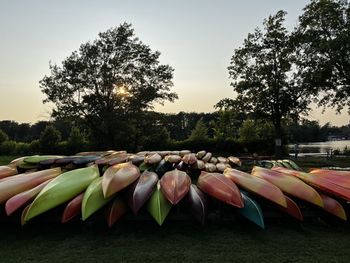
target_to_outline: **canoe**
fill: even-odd
[[[228,157],[229,163],[230,165],[241,166],[242,164],[240,159],[236,157],[232,156],[230,156]]]
[[[144,158],[146,157],[143,156],[134,155],[129,157],[129,161],[133,162],[131,163],[133,164],[137,166],[138,166],[144,162]]]
[[[161,179],[160,180],[161,190],[164,195],[169,201],[170,203],[174,205],[178,204],[181,200],[188,192],[190,188],[191,182],[191,180],[189,176],[184,172],[176,169],[165,173]]]
[[[334,183],[317,175],[288,169],[279,167],[277,168],[278,167],[274,168],[273,169],[281,173],[288,175],[295,176],[295,177],[300,179],[318,189],[324,192],[329,194],[346,200],[346,201],[350,201],[350,189],[345,188]]]
[[[48,155],[33,155],[35,156],[31,156],[25,157],[23,161],[26,163],[33,164],[38,164],[43,161],[45,160],[49,160],[54,159],[61,158],[64,156]]]
[[[144,171],[140,176],[138,180],[133,183],[128,190],[127,195],[127,201],[129,206],[135,215],[137,213],[150,197],[151,196],[158,181],[158,176],[156,173],[152,172]]]
[[[268,181],[273,184],[279,188],[285,193],[323,208],[323,202],[321,198],[315,189],[305,183],[297,178],[277,171],[255,166],[252,171],[252,175],[259,177]]]
[[[108,168],[104,173],[102,179],[102,186],[104,197],[107,198],[130,185],[138,179],[140,175],[140,171],[138,167],[129,162],[130,163],[125,163],[114,165]]]
[[[197,161],[196,155],[194,153],[190,153],[188,154],[187,154],[182,157],[182,161],[186,164],[188,165],[192,165],[196,163]]]
[[[33,188],[26,191],[20,193],[8,199],[5,205],[5,210],[7,215],[9,216],[15,212],[29,202],[35,198],[39,193],[51,180],[50,178],[49,180],[48,180]]]
[[[183,201],[187,209],[193,216],[201,225],[204,225],[207,214],[208,208],[208,203],[207,199],[205,195],[196,185],[192,184],[191,183],[190,189],[188,193],[185,197]]]
[[[118,156],[113,158],[109,160],[107,164],[110,166],[117,165],[115,164],[125,163],[129,158],[129,156],[128,155],[124,155],[122,156]],[[99,161],[98,159],[96,162]]]
[[[54,179],[45,186],[39,194],[34,200],[25,216],[24,220],[27,221],[34,217],[47,211],[61,204],[70,200],[85,190],[90,184],[94,180],[99,177],[99,172],[98,167],[95,165],[86,168],[82,168],[70,171],[63,173]]]
[[[21,216],[21,224],[22,226],[25,225],[26,221],[25,222],[25,217],[28,211],[31,204],[32,203],[28,204],[22,211]]]
[[[147,204],[147,209],[151,215],[161,227],[166,217],[170,211],[172,206],[171,204],[162,193],[161,188],[159,181],[158,180],[157,186],[155,190],[152,194]]]
[[[120,198],[116,197],[110,205],[108,205],[106,210],[105,215],[107,222],[108,226],[111,227],[115,224],[117,220],[125,214],[127,210],[127,205],[125,201]]]
[[[245,190],[251,192],[264,198],[283,207],[288,207],[284,196],[281,190],[276,186],[265,180],[247,173],[234,169],[227,169],[224,171],[224,175],[231,180],[236,184]]]
[[[147,155],[144,160],[145,163],[148,164],[158,164],[162,159],[162,157],[157,153],[152,153],[154,154]]]
[[[345,221],[347,220],[346,212],[345,211],[342,205],[336,200],[324,194],[319,193],[322,199],[324,204],[324,208],[323,209],[327,212]]]
[[[82,210],[82,220],[84,221],[90,216],[109,202],[113,197],[114,196],[111,196],[107,198],[104,197],[102,189],[102,177],[98,177],[93,181],[91,183],[86,190],[84,194],[81,208]]]
[[[147,170],[148,171],[155,171],[156,167],[157,169],[157,164],[148,164],[144,162],[140,164],[139,167],[140,172],[143,172]]]
[[[197,186],[204,192],[213,197],[221,201],[239,208],[243,208],[244,204],[241,194],[236,184],[222,174],[218,173],[209,173],[202,171],[199,177],[197,182]]]
[[[350,171],[341,171],[337,170],[323,169],[313,169],[309,172],[312,174],[319,175],[328,175],[345,176],[350,176]]]
[[[55,160],[55,164],[59,165],[61,166],[70,164],[76,159],[81,158],[81,156],[69,156],[61,158]]]
[[[69,202],[66,206],[62,215],[61,222],[61,223],[65,223],[69,221],[77,216],[81,213],[82,200],[83,200],[84,193],[81,193],[78,195]]]
[[[0,179],[7,177],[9,177],[17,174],[17,169],[15,167],[7,166],[0,166]]]
[[[292,168],[292,169],[301,171],[301,169],[294,161],[287,159],[282,161],[285,162],[289,164]]]
[[[0,204],[5,202],[10,198],[22,192],[26,191],[35,187],[46,181],[55,177],[62,173],[60,168],[54,168],[50,169],[26,174],[21,174],[13,176],[7,180],[3,179],[0,183]]]
[[[38,169],[41,166],[38,164],[27,163],[23,162],[23,163],[18,164],[17,168],[24,170]]]
[[[292,199],[287,196],[285,196],[286,202],[287,202],[287,206],[286,208],[281,206],[277,206],[278,209],[284,213],[288,214],[290,216],[300,221],[303,221],[303,216],[299,207]]]
[[[257,225],[263,229],[265,228],[263,214],[259,204],[254,200],[247,195],[242,192],[241,193],[244,202],[244,206],[243,208],[237,209],[238,213],[244,217]]]
[[[179,163],[182,159],[179,155],[175,155],[171,154],[172,155],[168,155],[164,157],[164,159],[166,162],[173,163]]]
[[[167,163],[164,159],[160,161],[157,166],[155,170],[156,173],[161,176],[165,173],[169,171],[174,169],[174,164],[169,162],[168,162]]]

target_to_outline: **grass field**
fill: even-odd
[[[1,262],[144,262],[350,262],[350,229],[348,225],[342,226],[308,222],[301,224],[291,221],[271,222],[264,231],[248,223],[242,222],[212,222],[203,227],[196,226],[193,222],[181,222],[171,221],[160,227],[151,221],[145,222],[121,222],[110,230],[102,224],[90,226],[86,224],[62,225],[49,224],[45,225],[28,225],[23,228],[15,225],[1,225],[0,229],[1,233],[0,246]]]
[[[300,223],[286,217],[266,222],[266,229],[262,230],[246,221],[212,221],[201,227],[190,221],[168,221],[161,227],[151,220],[141,221],[121,221],[109,230],[102,220],[94,222],[76,222],[65,225],[50,223],[31,222],[22,228],[17,219],[10,223],[0,220],[0,262],[82,262],[86,263],[93,262],[350,262],[350,224],[319,219],[309,219],[305,222]],[[298,163],[306,167],[315,167],[319,163],[328,164],[329,160],[316,159],[300,160]],[[15,157],[1,157],[0,162],[6,163]],[[344,159],[334,165],[349,164]]]

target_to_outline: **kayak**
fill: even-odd
[[[78,158],[76,158],[73,160],[72,161],[73,164],[79,166],[83,166],[93,162],[99,159],[101,159],[101,156],[96,155],[93,155],[89,156],[82,156]]]
[[[9,177],[17,174],[17,169],[13,167],[9,166],[0,166],[0,179],[7,177]]]
[[[346,200],[346,201],[350,201],[350,189],[340,186],[328,180],[318,176],[314,174],[301,172],[279,167],[277,168],[272,168],[275,170],[281,173],[288,175],[295,176],[295,177],[300,179],[318,189],[324,192],[329,194]]]
[[[345,221],[347,220],[347,217],[344,209],[342,205],[336,200],[326,195],[320,193],[320,195],[323,201],[324,205],[324,210],[333,215]]]
[[[300,221],[303,221],[303,216],[299,207],[292,199],[287,196],[285,196],[286,202],[287,202],[287,206],[286,208],[279,206],[277,206],[278,209],[284,213],[285,213]]]
[[[64,156],[48,155],[36,155],[32,156],[29,156],[24,158],[23,160],[25,163],[32,164],[38,164],[43,161],[45,160],[49,160],[54,159],[61,158]]]
[[[236,184],[222,174],[218,173],[208,173],[202,171],[199,177],[197,182],[197,186],[204,192],[213,197],[221,201],[239,208],[243,208],[244,204],[241,194]]]
[[[187,154],[182,157],[182,161],[186,164],[188,165],[192,165],[196,163],[197,161],[197,159],[194,153],[190,153],[188,154]]]
[[[241,192],[242,197],[244,202],[244,207],[239,209],[237,209],[238,213],[244,217],[257,225],[263,229],[265,228],[263,214],[261,208],[258,203],[247,195]]]
[[[81,212],[82,201],[83,199],[84,193],[81,193],[78,195],[69,202],[66,206],[62,215],[61,222],[61,223],[65,223],[69,221],[80,214]]]
[[[86,190],[84,194],[81,208],[82,210],[82,220],[84,221],[90,216],[109,202],[113,197],[114,196],[111,196],[107,198],[104,197],[102,189],[102,177],[98,177],[93,181],[91,183]]]
[[[185,197],[183,201],[188,210],[201,225],[204,225],[207,214],[207,203],[208,203],[207,199],[205,195],[196,185],[192,184],[191,185],[188,193]]]
[[[8,216],[12,214],[20,208],[22,207],[30,201],[34,199],[39,193],[52,179],[50,179],[33,188],[26,191],[20,193],[8,199],[5,205],[5,209],[6,213]]]
[[[118,219],[125,214],[127,210],[127,206],[123,199],[116,197],[110,205],[108,205],[106,210],[105,215],[107,222],[108,226],[111,227],[115,224]]]
[[[320,169],[316,170],[314,170],[310,172],[312,175],[315,175],[321,178],[328,180],[333,183],[337,185],[345,188],[350,189],[350,175],[349,177],[350,173],[348,172],[342,172],[336,171],[334,172],[330,170],[325,170],[323,171]]]
[[[165,175],[163,174],[174,169],[174,164],[169,162],[166,162],[164,159],[160,161],[157,166],[155,170],[156,173],[160,176]]]
[[[279,188],[285,193],[323,208],[323,202],[321,198],[315,189],[305,183],[297,178],[277,171],[255,166],[252,171],[252,175],[259,177],[268,181],[273,184]],[[281,168],[284,169],[286,168]]]
[[[89,185],[92,181],[99,177],[99,172],[98,167],[95,165],[86,168],[82,168],[67,172],[63,173],[54,179],[46,185],[35,199],[29,208],[24,218],[24,221],[27,221],[34,217],[51,209],[61,204],[70,200],[85,190]]]
[[[3,179],[0,183],[0,204],[5,202],[10,198],[22,192],[26,191],[39,185],[44,182],[57,176],[62,173],[60,168],[54,168],[50,169],[31,173],[25,174],[21,174],[13,176],[7,179],[7,178]]]
[[[187,194],[190,188],[191,182],[191,180],[189,176],[184,172],[176,169],[165,173],[161,179],[160,180],[161,190],[165,197],[169,200],[171,204],[175,205],[179,203],[183,197]]]
[[[138,180],[134,182],[128,190],[127,195],[127,199],[129,207],[130,207],[134,214],[138,214],[137,213],[150,197],[158,181],[158,176],[156,173],[152,172],[144,171],[140,176]]]
[[[155,190],[152,194],[147,204],[147,209],[151,215],[161,227],[166,217],[170,211],[172,206],[171,204],[166,198],[163,194],[161,190],[161,186],[159,182],[158,180],[157,186]]]
[[[102,177],[102,186],[104,197],[107,198],[128,186],[138,179],[140,175],[140,171],[138,167],[129,162],[130,163],[125,163],[114,165],[108,168],[104,173]]]
[[[284,196],[281,190],[276,186],[265,180],[247,173],[234,169],[227,169],[224,171],[224,175],[245,190],[251,192],[260,196],[274,203],[283,207],[288,207]]]

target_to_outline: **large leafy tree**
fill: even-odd
[[[320,91],[319,106],[334,106],[339,111],[347,107],[350,113],[350,2],[343,0],[312,0],[304,9],[304,11],[298,20],[300,21],[295,33],[295,43],[298,48],[299,62],[299,73],[303,80],[303,86],[309,89],[317,89]]]
[[[295,71],[295,53],[293,47],[290,43],[290,34],[283,25],[285,18],[286,12],[282,11],[278,11],[275,15],[271,16],[264,20],[262,29],[257,28],[254,33],[250,33],[244,41],[243,45],[235,50],[228,68],[231,80],[233,80],[231,84],[237,95],[236,99],[232,101],[224,100],[225,104],[231,104],[234,109],[239,110],[257,118],[269,120],[273,123],[275,132],[275,154],[279,157],[282,153],[282,147],[281,143],[282,131],[282,122],[284,118],[298,118],[301,113],[306,114],[310,108],[308,106],[311,101],[310,93],[312,90],[306,89],[300,85],[300,80]]]
[[[73,120],[82,120],[90,128],[95,144],[102,146],[115,146],[124,147],[128,142],[133,140],[138,121],[146,110],[152,109],[154,102],[174,101],[177,97],[176,93],[171,92],[173,69],[168,65],[160,64],[159,60],[160,52],[153,51],[136,37],[130,24],[125,23],[99,34],[96,40],[81,45],[78,51],[75,51],[59,65],[50,65],[51,74],[40,81],[40,88],[47,97],[44,102],[52,102],[55,106],[52,115],[57,118],[69,118]]]

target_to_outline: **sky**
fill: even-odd
[[[167,102],[163,105],[155,105],[155,110],[163,112],[176,113],[180,111],[195,112],[214,112],[213,105],[223,98],[234,96],[227,70],[234,49],[242,45],[244,38],[257,27],[262,25],[263,19],[282,9],[288,12],[286,23],[287,28],[291,29],[296,26],[298,17],[308,1],[304,0],[245,0],[176,0],[111,1],[67,0],[56,1],[50,0],[33,0],[29,1],[7,0],[0,0],[0,120],[10,119],[20,122],[33,122],[49,119],[52,105],[42,103],[44,96],[40,90],[38,82],[49,73],[49,62],[59,64],[83,43],[95,39],[98,33],[125,22],[131,23],[141,41],[153,49],[161,52],[160,63],[171,65],[175,69],[173,90],[180,96],[174,103]],[[314,109],[308,118],[318,120],[322,124],[329,122],[335,125],[349,124],[349,115],[345,112],[338,116],[331,108],[321,115],[321,109]]]

